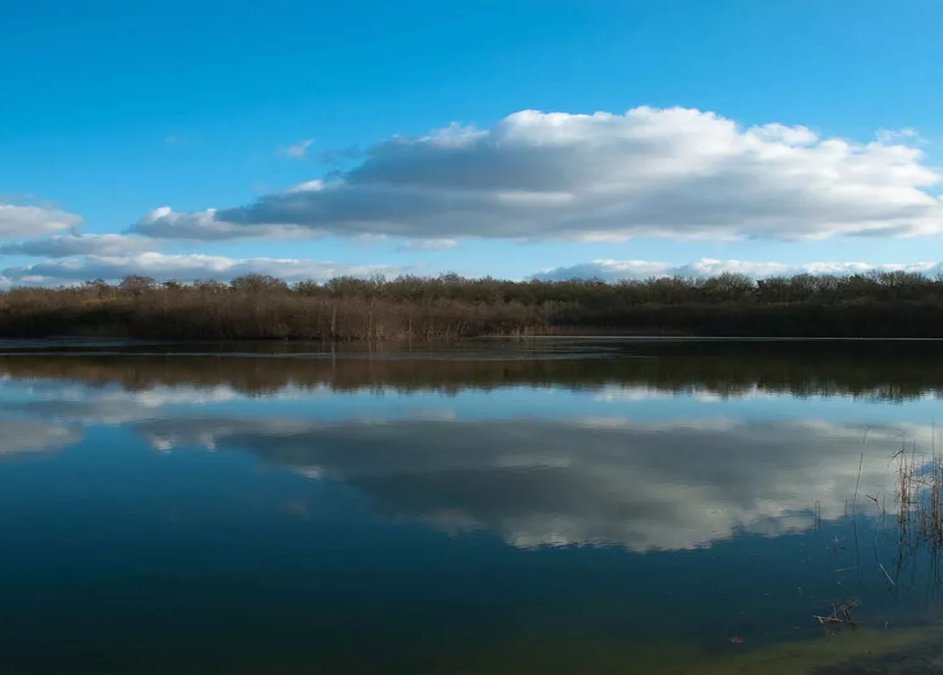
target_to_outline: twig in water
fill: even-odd
[[[896,588],[896,583],[889,574],[883,564],[879,562],[878,567],[883,573],[885,577],[892,587]]]

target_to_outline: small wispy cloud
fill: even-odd
[[[287,157],[294,159],[305,159],[309,149],[316,139],[311,138],[307,138],[287,146],[282,149],[282,154]]]
[[[875,135],[877,140],[882,143],[915,142],[920,142],[922,139],[917,130],[905,127],[900,129],[879,129]]]
[[[458,243],[455,239],[441,238],[436,239],[424,239],[408,240],[399,247],[399,251],[426,251],[426,252],[447,250],[455,247]]]

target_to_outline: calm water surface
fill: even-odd
[[[898,494],[901,454],[918,470],[940,450],[943,343],[598,340],[473,341],[452,347],[374,350],[316,345],[186,345],[56,342],[0,343],[0,669],[14,675],[393,673],[397,674],[656,673],[940,672],[943,603],[936,541],[919,513],[901,520]],[[819,623],[843,605],[851,608],[842,623]]]

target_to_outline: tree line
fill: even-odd
[[[392,279],[340,277],[326,282],[304,281],[291,284],[270,275],[246,275],[230,281],[158,282],[144,276],[130,276],[114,284],[99,280],[57,288],[16,287],[0,293],[0,336],[35,337],[58,335],[90,335],[161,339],[233,340],[250,339],[382,340],[393,339],[437,340],[486,335],[597,333],[673,335],[837,337],[943,337],[943,279],[901,271],[840,276],[807,274],[756,280],[736,273],[706,278],[671,277],[607,282],[597,279],[554,281],[512,281],[489,278],[465,278],[452,274],[430,278],[403,276]]]

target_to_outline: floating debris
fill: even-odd
[[[828,629],[839,629],[844,626],[856,627],[852,612],[861,604],[856,600],[851,600],[840,604],[832,606],[832,612],[827,615],[812,615],[817,621]]]

